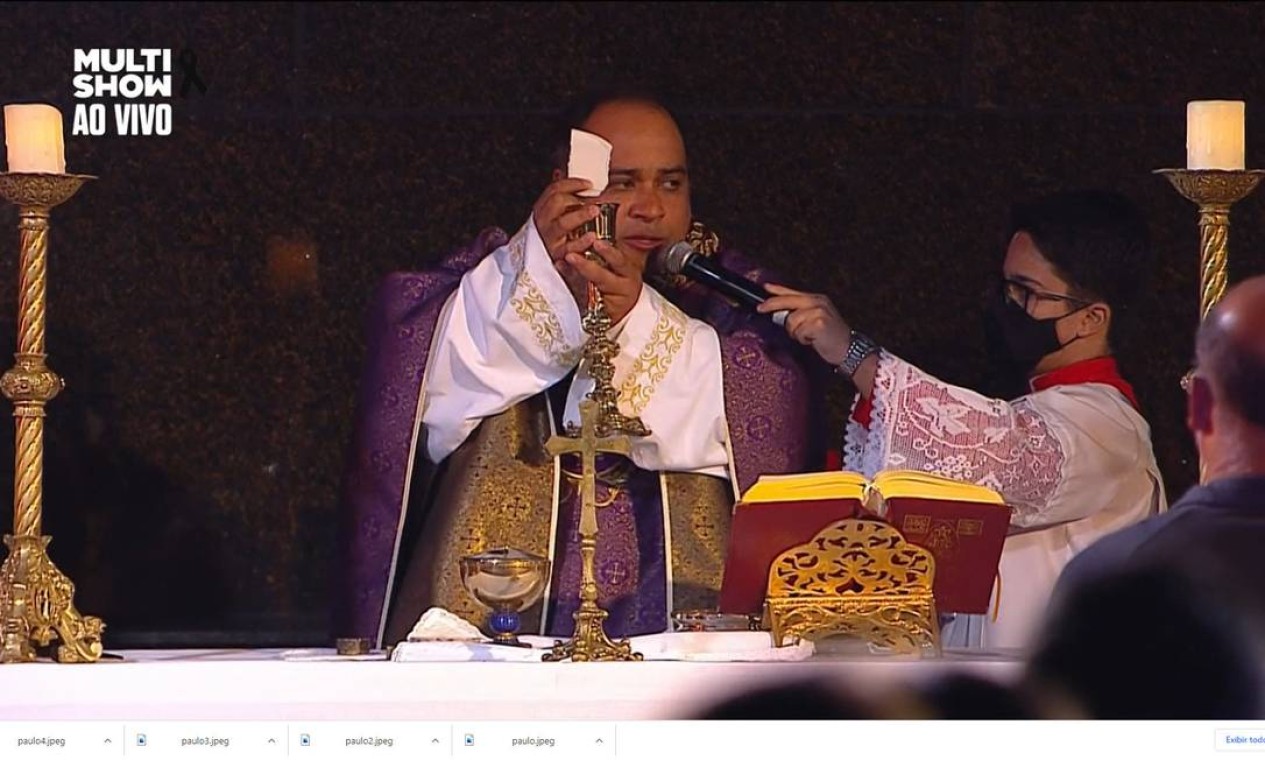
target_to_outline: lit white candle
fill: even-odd
[[[4,105],[5,137],[8,159],[8,171],[15,173],[65,173],[62,115],[55,107],[44,104]]]
[[[1187,108],[1187,169],[1194,170],[1212,169],[1229,170],[1243,170],[1245,166],[1245,105],[1243,101],[1214,101],[1189,101]]]

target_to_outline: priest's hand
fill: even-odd
[[[759,313],[770,313],[783,310],[788,311],[785,327],[790,336],[801,344],[811,346],[829,365],[838,366],[846,358],[851,340],[851,330],[830,300],[825,295],[805,293],[775,284],[766,284],[766,289],[773,295],[756,308]]]
[[[582,253],[568,253],[565,261],[589,282],[593,283],[601,294],[608,313],[613,323],[618,323],[629,313],[641,295],[645,258],[629,256],[611,244],[600,240],[593,243],[593,250],[604,259],[609,268],[588,259]]]
[[[584,179],[564,178],[553,182],[545,189],[533,207],[532,220],[556,269],[566,283],[580,305],[584,304],[587,281],[566,262],[566,256],[571,253],[581,253],[592,246],[596,236],[591,232],[572,240],[568,238],[578,228],[599,215],[597,206],[586,202],[575,193],[592,187],[590,182]]]

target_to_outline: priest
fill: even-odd
[[[579,461],[549,457],[543,446],[551,434],[578,420],[578,403],[593,387],[582,353],[581,303],[590,282],[604,295],[619,353],[614,360],[620,412],[641,418],[651,433],[633,439],[631,456],[603,455],[598,460],[599,541],[595,569],[610,636],[666,631],[671,610],[715,606],[735,496],[762,474],[800,471],[818,466],[814,429],[820,395],[797,344],[766,318],[743,311],[695,284],[667,279],[647,282],[646,262],[658,247],[688,238],[696,249],[757,280],[767,279],[692,217],[686,148],[674,119],[657,100],[639,94],[593,96],[574,110],[567,126],[600,136],[612,145],[607,188],[564,176],[566,151],[555,157],[554,178],[514,235],[491,228],[429,272],[391,274],[374,297],[368,328],[368,349],[342,500],[344,560],[339,569],[336,634],[392,643],[402,640],[425,609],[438,605],[482,625],[487,614],[460,585],[459,558],[504,546],[550,557],[552,572],[539,613],[524,616],[524,631],[569,636],[579,601]],[[618,203],[615,246],[571,234],[595,216],[594,202]],[[591,246],[606,262],[601,267],[580,255]]]

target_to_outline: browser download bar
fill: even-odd
[[[83,760],[215,758],[298,758],[302,760],[424,758],[590,760],[669,760],[680,757],[723,758],[798,757],[804,752],[836,749],[850,756],[925,757],[956,747],[977,760],[1012,758],[1065,760],[1069,757],[1137,756],[1150,760],[1224,758],[1230,753],[1265,758],[1265,723],[1056,721],[1034,722],[923,721],[625,721],[434,722],[436,721],[275,721],[0,722],[0,758],[18,760]]]

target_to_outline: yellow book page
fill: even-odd
[[[862,498],[867,482],[861,474],[851,472],[836,471],[828,472],[782,475],[763,475],[743,494],[742,501],[747,503]]]
[[[1000,494],[992,489],[986,487],[959,481],[928,473],[905,470],[882,471],[874,477],[873,486],[885,499],[898,498],[922,498],[958,501],[988,503],[1003,505],[1004,501]]]

